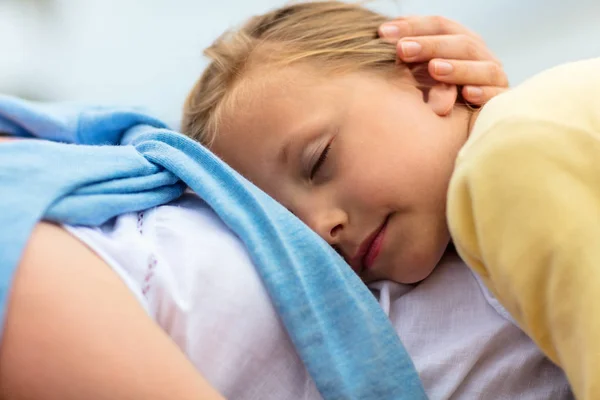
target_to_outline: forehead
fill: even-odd
[[[344,87],[314,69],[296,66],[280,69],[256,69],[243,78],[233,90],[223,109],[222,122],[213,146],[213,151],[238,170],[246,170],[248,164],[266,163],[273,160],[277,153],[296,133],[305,131],[312,126],[323,122],[339,102],[340,94]]]

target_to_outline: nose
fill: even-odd
[[[328,206],[316,207],[315,206],[311,207],[309,205],[307,212],[307,217],[305,220],[308,226],[318,234],[332,246],[338,246],[341,242],[343,233],[347,227],[348,221],[348,217],[346,212],[340,208]]]

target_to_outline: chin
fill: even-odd
[[[411,267],[401,269],[392,274],[391,279],[399,283],[408,284],[415,284],[427,278],[431,274],[438,264],[445,253],[448,243],[445,243],[443,246],[439,246],[439,248],[413,252],[410,256],[406,257],[404,262],[400,264]]]
[[[399,283],[408,284],[415,284],[420,282],[427,278],[433,271],[438,263],[431,263],[433,264],[421,265],[417,266],[409,271],[405,271],[401,279],[393,279]]]

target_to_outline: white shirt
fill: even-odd
[[[317,389],[298,357],[276,313],[243,245],[202,200],[192,194],[187,194],[173,203],[143,212],[122,215],[99,228],[67,227],[69,231],[86,243],[118,273],[146,310],[172,338],[207,380],[227,398],[246,400],[270,399],[281,400],[320,399]],[[553,399],[572,398],[565,377],[559,369],[548,361],[531,341],[506,315],[500,306],[457,257],[446,257],[426,281],[414,286],[379,281],[372,288],[413,360],[427,393],[431,399]]]

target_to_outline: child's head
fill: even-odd
[[[223,35],[206,52],[212,61],[189,95],[184,109],[183,132],[209,147],[233,167],[293,212],[339,251],[364,280],[388,279],[408,283],[427,277],[439,260],[449,241],[445,217],[446,191],[457,152],[467,138],[469,114],[464,108],[455,107],[456,91],[454,87],[433,83],[416,76],[418,67],[397,64],[395,46],[377,38],[377,28],[388,19],[360,6],[331,1],[291,5],[251,20],[241,30]]]

